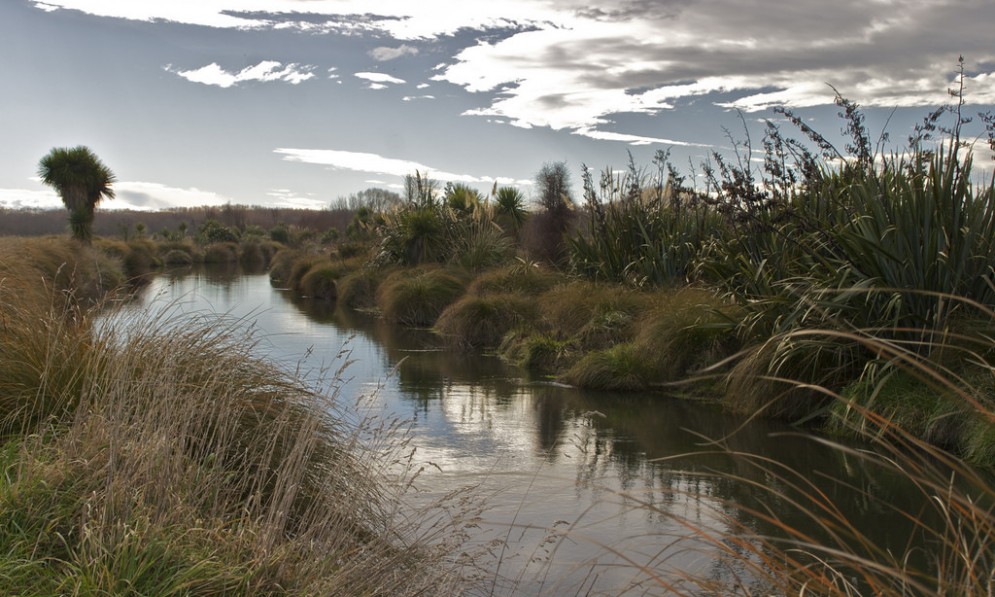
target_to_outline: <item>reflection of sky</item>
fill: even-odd
[[[495,359],[429,349],[435,341],[429,332],[399,329],[368,317],[344,314],[292,298],[284,292],[272,289],[265,274],[243,275],[236,271],[158,277],[125,310],[165,311],[237,319],[245,329],[254,331],[262,355],[313,378],[328,377],[347,359],[351,362],[337,385],[345,402],[372,395],[363,407],[411,421],[418,461],[429,463],[418,482],[429,497],[474,484],[490,499],[477,541],[511,539],[497,571],[505,578],[517,579],[516,594],[574,593],[582,586],[585,590],[619,588],[641,576],[630,566],[611,566],[620,562],[610,549],[620,550],[643,566],[663,563],[670,569],[707,573],[715,563],[700,542],[679,538],[688,534],[674,519],[678,516],[708,528],[727,527],[728,502],[756,500],[749,487],[696,474],[708,468],[731,470],[763,485],[773,482],[752,470],[732,468],[729,459],[713,456],[656,464],[649,459],[696,451],[700,440],[686,430],[720,438],[741,424],[707,408],[662,398],[589,395],[548,384],[528,382]],[[768,433],[782,428],[758,423],[735,434],[731,448],[757,452],[776,450],[785,461],[799,470],[810,470],[815,462],[837,476],[842,466],[831,453],[812,453],[812,444],[784,438],[772,444]],[[564,540],[548,541],[550,529],[565,533]]]

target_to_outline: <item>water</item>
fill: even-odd
[[[724,438],[732,450],[768,456],[809,475],[836,505],[849,512],[879,544],[902,548],[909,533],[897,515],[822,477],[842,479],[899,505],[908,497],[879,475],[863,471],[864,462],[825,448],[794,428],[768,421],[745,422],[709,406],[656,395],[618,395],[584,392],[527,377],[493,357],[442,350],[431,332],[399,328],[362,314],[339,312],[324,304],[298,299],[270,286],[267,276],[230,268],[168,272],[155,278],[126,309],[167,309],[239,317],[256,330],[262,355],[308,374],[339,366],[343,349],[351,360],[341,390],[344,398],[370,394],[375,407],[412,421],[413,442],[426,468],[418,482],[430,497],[471,484],[490,497],[475,543],[479,547],[496,538],[506,542],[485,565],[496,594],[581,594],[628,589],[634,594],[665,592],[646,578],[638,567],[664,567],[725,579],[730,572],[719,565],[707,541],[691,538],[682,520],[737,536],[773,532],[770,524],[738,512],[733,503],[771,509],[785,522],[806,528],[813,525],[783,504],[772,503],[762,487],[784,485],[783,479],[708,448],[703,438]],[[739,476],[740,481],[712,476],[716,469]]]

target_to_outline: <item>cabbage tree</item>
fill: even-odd
[[[69,213],[70,230],[73,237],[84,244],[90,244],[92,237],[92,228],[95,207],[104,198],[114,198],[114,192],[110,185],[115,181],[114,173],[85,145],[71,148],[54,148],[40,160],[38,173],[44,183],[54,188],[59,194]]]

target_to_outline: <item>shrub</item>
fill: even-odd
[[[209,219],[199,228],[197,236],[199,242],[203,244],[222,243],[238,243],[240,234],[236,230],[225,226],[216,220]]]

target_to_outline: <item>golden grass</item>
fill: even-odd
[[[0,337],[0,408],[5,442],[0,457],[0,580],[28,594],[290,595],[386,595],[456,594],[463,589],[455,555],[474,512],[465,506],[417,511],[402,499],[414,480],[412,453],[398,421],[356,418],[320,385],[309,385],[257,357],[245,322],[179,319],[97,319],[67,291],[52,291],[64,270],[54,262],[75,252],[60,240],[24,244],[3,240],[0,314],[7,333]],[[38,251],[40,263],[11,260],[11,248]]]

